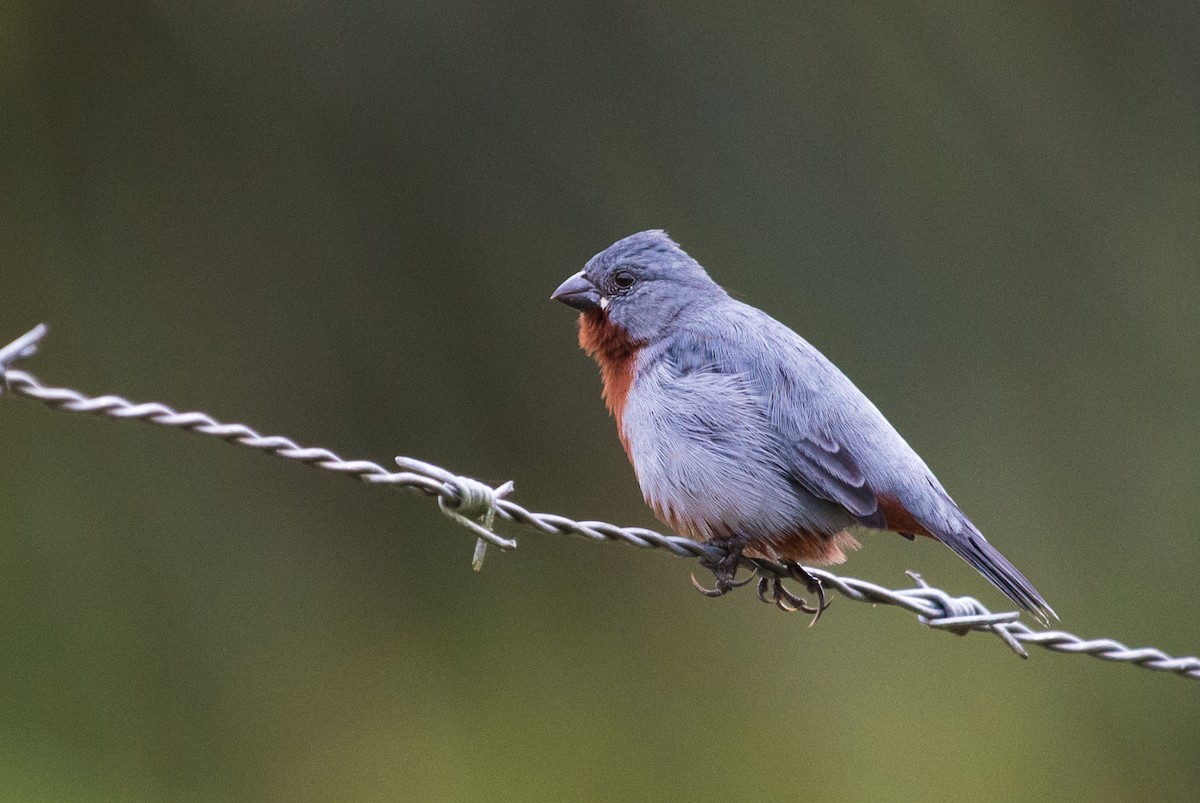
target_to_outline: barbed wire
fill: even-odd
[[[209,436],[373,484],[388,485],[436,497],[442,513],[477,536],[473,567],[480,568],[488,544],[506,551],[517,548],[516,540],[494,532],[495,517],[549,534],[574,536],[593,541],[622,543],[639,548],[664,550],[676,556],[713,562],[723,556],[718,548],[677,535],[665,535],[645,528],[620,526],[600,521],[579,521],[555,514],[533,512],[505,497],[514,489],[511,481],[497,488],[428,463],[407,457],[395,457],[399,473],[369,460],[346,460],[326,448],[301,446],[287,437],[263,435],[241,423],[223,423],[202,412],[180,412],[159,402],[136,403],[115,395],[91,397],[72,389],[46,386],[27,372],[10,368],[16,361],[33,356],[48,330],[43,323],[0,350],[0,390],[42,402],[55,410],[146,422]],[[1112,639],[1087,639],[1059,630],[1035,631],[1019,621],[1018,611],[994,613],[973,597],[952,595],[927,583],[917,574],[909,573],[916,587],[897,590],[806,566],[803,570],[849,600],[899,607],[915,614],[922,625],[960,635],[976,631],[995,634],[1020,657],[1029,657],[1023,645],[1032,644],[1056,652],[1088,655],[1200,680],[1200,657],[1173,657],[1156,648],[1132,648]],[[741,563],[763,577],[795,578],[795,568],[771,561],[743,557]]]

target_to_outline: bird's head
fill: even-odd
[[[668,332],[671,324],[687,309],[726,297],[725,291],[709,278],[704,269],[661,230],[648,230],[631,235],[614,243],[590,259],[583,270],[572,275],[550,297],[581,311],[585,317],[597,322],[604,321],[620,328],[631,341],[646,343],[654,341]]]

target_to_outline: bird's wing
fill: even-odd
[[[879,528],[886,527],[886,520],[875,491],[869,484],[859,464],[845,446],[821,429],[781,415],[777,409],[772,411],[773,421],[783,434],[784,457],[791,478],[814,496],[841,505],[865,526]]]

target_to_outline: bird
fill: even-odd
[[[714,574],[715,588],[696,587],[717,597],[750,581],[735,579],[742,557],[774,561],[821,598],[816,608],[783,586],[779,578],[759,578],[759,596],[787,610],[802,608],[819,616],[825,605],[820,583],[801,564],[838,564],[861,545],[850,529],[893,531],[911,540],[924,536],[948,546],[1016,604],[1043,623],[1056,614],[1032,583],[981,534],[924,462],[870,400],[829,359],[789,327],[759,309],[732,297],[663,230],[647,230],[622,238],[595,255],[552,293],[551,298],[579,311],[578,345],[599,364],[603,398],[647,503],[659,519],[674,530],[717,547],[718,558],[701,561]]]

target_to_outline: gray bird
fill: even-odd
[[[740,555],[765,558],[791,565],[812,590],[821,591],[798,563],[839,563],[860,544],[847,529],[857,527],[894,531],[911,539],[922,535],[946,544],[1017,604],[1043,621],[1054,612],[1025,576],[991,546],[943,488],[929,468],[877,409],[836,366],[796,333],[758,309],[734,299],[661,230],[632,234],[600,252],[553,293],[552,298],[579,310],[579,343],[600,366],[605,400],[649,506],[664,523],[678,531],[723,547],[727,558],[712,564],[718,596],[743,583],[734,580]],[[775,581],[774,599],[784,607],[804,604]]]

